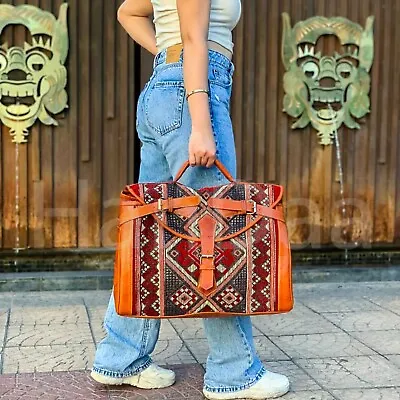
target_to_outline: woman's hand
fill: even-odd
[[[189,159],[190,165],[195,166],[195,165],[200,166],[210,167],[214,164],[216,157],[216,146],[211,126],[207,128],[203,129],[197,129],[192,126],[192,130],[189,142]]]

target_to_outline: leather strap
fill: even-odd
[[[221,209],[240,212],[241,213],[252,213],[266,217],[271,218],[285,222],[284,216],[282,210],[274,209],[270,207],[257,204],[251,200],[234,200],[230,199],[210,198],[207,203],[211,208]]]
[[[192,207],[198,206],[202,199],[198,196],[186,196],[188,197],[174,198],[160,199],[157,201],[144,205],[137,206],[131,205],[121,206],[119,221],[119,225],[123,225],[125,223],[134,219],[155,213],[161,211],[167,210],[171,212],[175,209],[179,208]]]
[[[215,268],[214,261],[214,254],[215,236],[216,220],[208,214],[206,214],[199,220],[198,225],[200,230],[201,248],[200,273],[198,284],[198,287],[203,290],[206,291],[210,290],[214,285],[214,272]]]
[[[234,182],[235,180],[226,168],[219,160],[215,160],[215,165],[221,172],[230,182]],[[174,182],[176,183],[181,177],[186,170],[187,170],[190,165],[189,161],[187,160],[182,166],[176,175],[173,181]]]

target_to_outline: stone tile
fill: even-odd
[[[266,362],[275,361],[287,360],[291,359],[274,344],[267,337],[263,336],[264,337],[254,337],[254,342],[257,353],[262,361],[268,361]]]
[[[400,330],[389,330],[385,331],[381,331],[359,332],[352,332],[351,335],[377,352],[384,355],[389,354],[400,354]]]
[[[302,359],[295,361],[322,386],[329,389],[344,389],[367,388],[376,387],[374,388],[397,386],[400,380],[400,369],[396,367],[383,357],[378,355],[374,356],[368,356],[316,359]]]
[[[6,348],[4,352],[4,356],[3,373],[51,372],[56,371],[65,371],[82,370],[91,368],[94,356],[95,348],[93,343],[85,343],[87,344],[61,345],[30,347],[14,347]]]
[[[79,293],[82,297],[85,304],[90,308],[91,307],[102,306],[107,306],[109,302],[111,294],[111,290],[95,290],[91,291],[80,291]]]
[[[369,297],[370,301],[371,301],[377,304],[383,308],[394,313],[398,315],[400,315],[400,300],[398,295],[396,296],[381,295],[379,296],[373,296]]]
[[[18,375],[17,379],[13,376],[0,376],[0,397],[9,400],[35,400],[39,399],[48,400],[108,400],[108,391],[107,387],[98,384],[89,377],[88,373],[82,372],[66,372],[64,373],[48,373],[26,374]],[[2,396],[4,389],[4,385],[6,388],[6,394]]]
[[[388,311],[380,310],[382,311],[369,311],[345,313],[330,313],[324,314],[325,318],[337,325],[342,329],[346,331],[362,331],[385,330],[400,329],[400,317]]]
[[[7,312],[3,311],[5,312],[0,311],[0,352],[3,347],[3,344],[5,336],[6,327],[8,316],[8,310]]]
[[[159,364],[169,365],[176,364],[192,364],[196,362],[186,346],[179,338],[174,340],[159,340],[154,351],[151,356],[153,360]]]
[[[107,308],[107,305],[98,305],[100,306],[87,307],[87,309],[89,317],[90,320],[95,319],[104,320]]]
[[[95,320],[91,320],[90,324],[94,337],[96,343],[98,343],[106,336],[106,332],[103,326],[103,321],[98,319],[93,319]]]
[[[396,388],[380,389],[368,388],[370,389],[363,389],[341,390],[334,390],[333,393],[338,400],[400,400],[400,388]]]
[[[188,339],[184,341],[186,345],[194,356],[197,362],[202,363],[202,364],[206,362],[209,352],[209,348],[208,343],[206,339]]]
[[[308,391],[294,392],[290,392],[283,397],[282,396],[282,400],[335,400],[328,392],[324,391],[320,390],[322,391]],[[349,400],[351,399],[346,399]]]
[[[78,305],[74,306],[46,307],[34,307],[30,308],[26,307],[21,308],[13,307],[11,311],[10,321],[10,325],[60,325],[84,323],[88,323],[88,318],[86,310],[83,305]]]
[[[334,332],[340,332],[340,330],[320,315],[303,306],[296,305],[291,313],[277,315],[259,316],[252,318],[253,324],[263,333],[268,336],[271,335],[279,335],[283,334],[288,335]]]
[[[271,336],[270,339],[292,358],[318,358],[333,357],[350,356],[376,354],[370,349],[352,337],[344,333],[325,333],[323,334],[297,335],[285,336]]]
[[[382,311],[382,309],[379,305],[375,304],[360,294],[348,295],[343,297],[334,292],[334,293],[318,295],[307,297],[302,297],[301,302],[308,307],[317,312],[326,313],[331,312],[374,311]]]
[[[152,390],[143,390],[128,386],[114,387],[110,387],[110,400],[203,400],[202,390],[203,384],[203,375],[204,371],[200,365],[184,365],[186,366],[172,367],[176,373],[177,379],[175,384],[169,388]]]
[[[386,358],[389,359],[390,362],[400,368],[400,355],[387,355]]]
[[[193,318],[188,319],[171,319],[170,322],[175,329],[183,340],[188,339],[205,339],[206,337],[203,327],[203,322],[201,319]]]
[[[364,296],[366,297],[381,296],[393,297],[400,292],[400,282],[396,281],[383,281],[379,282],[359,282],[337,283],[296,283],[294,286],[295,299],[301,300],[305,297],[309,297],[328,296],[333,294],[337,297],[357,297]]]
[[[7,399],[11,398],[9,397],[13,390],[16,384],[16,375],[0,375],[0,399]]]
[[[266,367],[269,371],[286,375],[289,379],[290,383],[290,390],[294,392],[305,391],[316,391],[321,390],[321,387],[299,367],[291,361],[276,361],[264,363]]]
[[[79,291],[46,291],[44,292],[18,292],[14,294],[12,302],[12,307],[26,307],[30,308],[35,307],[49,307],[53,308],[62,306],[66,306],[83,305],[83,299]]]
[[[9,293],[0,293],[0,314],[3,313],[5,313],[10,308],[11,308],[12,303],[13,295]]]
[[[83,324],[57,325],[53,324],[51,325],[18,325],[20,326],[13,325],[9,327],[7,334],[6,347],[19,346],[28,347],[45,346],[63,344],[67,345],[72,344],[82,344],[80,343],[94,342],[90,331],[89,324]]]
[[[160,340],[180,340],[180,338],[178,334],[174,328],[169,320],[162,320],[161,323],[159,339]]]
[[[267,361],[289,360],[289,358],[267,338],[264,336],[259,337],[255,337],[254,340],[256,349],[261,359]],[[193,354],[197,361],[202,364],[206,362],[208,355],[209,351],[209,347],[206,339],[186,339],[185,343]]]

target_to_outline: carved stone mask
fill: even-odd
[[[29,5],[14,6],[8,5],[0,5],[0,34],[7,25],[14,24],[24,25],[29,31],[31,36],[31,43],[25,42],[24,48],[11,46],[7,43],[1,43],[0,50],[0,118],[3,124],[9,127],[14,142],[19,143],[27,142],[28,128],[32,126],[37,119],[47,125],[59,125],[51,114],[56,114],[67,108],[67,95],[65,88],[67,81],[67,72],[64,65],[68,52],[67,3],[60,5],[59,19],[58,20],[50,13]]]
[[[370,78],[369,73],[373,60],[373,16],[367,19],[365,30],[359,25],[341,17],[330,18],[320,17],[314,17],[296,24],[292,30],[289,14],[283,13],[283,34],[282,51],[283,61],[286,71],[284,78],[284,111],[297,120],[291,128],[304,128],[310,123],[318,132],[321,144],[326,145],[331,144],[335,132],[343,123],[348,127],[354,129],[361,128],[356,120],[366,115],[370,110],[369,92],[370,88]],[[323,35],[333,35],[337,37],[341,46],[341,51],[323,55],[321,51],[316,51],[317,42]]]

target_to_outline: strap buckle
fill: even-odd
[[[250,205],[251,203],[252,209],[252,210],[247,212],[247,213],[252,214],[256,214],[257,212],[257,203],[253,200],[249,200]]]
[[[214,258],[214,255],[209,255],[201,254],[200,259],[201,263],[202,261],[202,259],[205,258],[210,259]]]
[[[161,198],[160,197],[157,201],[157,209],[158,211],[162,211],[163,210],[163,206],[162,203],[163,199]]]

